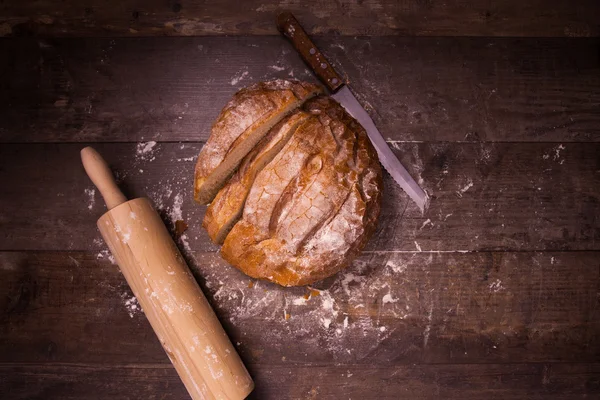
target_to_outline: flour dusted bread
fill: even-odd
[[[239,91],[222,111],[212,128],[211,134],[206,144],[199,155],[195,171],[194,197],[196,201],[202,204],[209,203],[231,175],[238,167],[240,162],[257,144],[269,131],[272,127],[310,98],[321,92],[320,87],[312,84],[294,81],[276,80],[267,82],[261,82]]]
[[[310,116],[301,110],[296,110],[290,117],[283,120],[273,127],[269,132],[243,160],[239,168],[226,184],[218,193],[207,209],[203,224],[213,242],[221,245],[233,225],[240,218],[248,194],[254,182],[256,176],[280,151],[301,123]]]
[[[243,168],[241,174],[255,174],[244,204],[242,216],[225,238],[221,252],[227,261],[251,277],[269,280],[284,286],[306,285],[330,276],[347,266],[360,251],[374,231],[379,213],[382,184],[382,175],[377,156],[363,128],[333,100],[327,97],[319,97],[307,102],[303,108],[308,117],[299,124],[285,145],[259,172]]]
[[[195,199],[202,204],[210,202],[203,223],[213,242],[223,245],[220,253],[230,263],[251,277],[268,280],[284,286],[306,285],[333,275],[348,265],[356,257],[374,231],[379,213],[382,187],[382,174],[377,155],[364,130],[337,102],[326,96],[314,97],[321,92],[319,87],[306,83],[279,80],[255,84],[238,92],[223,110],[213,127],[210,138],[200,153],[195,172]]]

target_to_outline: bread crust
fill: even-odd
[[[288,114],[292,112],[310,98],[322,91],[319,86],[305,82],[281,80],[273,80],[252,85],[237,92],[232,99],[223,109],[212,127],[210,137],[200,153],[195,167],[194,196],[195,200],[202,204],[206,204],[212,200],[215,195],[235,170],[242,159],[270,129]]]
[[[226,184],[218,193],[207,209],[203,222],[203,226],[207,231],[211,240],[217,244],[222,244],[234,223],[240,218],[247,196],[254,182],[256,176],[280,151],[300,124],[310,116],[303,111],[297,110],[275,126],[271,130],[244,159],[241,163],[239,168]]]
[[[375,230],[380,208],[382,185],[382,173],[377,155],[364,130],[339,104],[329,97],[321,96],[307,102],[303,108],[311,116],[295,132],[280,152],[256,176],[247,197],[242,217],[225,238],[221,252],[224,259],[251,277],[268,280],[284,286],[306,285],[333,275],[347,266],[359,253]]]

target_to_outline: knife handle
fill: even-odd
[[[288,38],[295,48],[300,54],[303,59],[310,67],[321,81],[333,92],[340,88],[344,83],[341,77],[333,68],[324,56],[310,39],[305,31],[291,12],[283,12],[277,16],[277,26],[280,32],[287,38]]]

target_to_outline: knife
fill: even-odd
[[[295,48],[321,81],[327,86],[332,93],[331,97],[337,101],[363,126],[378,154],[381,163],[391,176],[416,204],[423,213],[428,204],[429,197],[411,176],[404,166],[399,161],[387,144],[371,118],[339,75],[314,44],[294,16],[288,12],[283,12],[277,16],[277,27],[284,36],[289,39]]]

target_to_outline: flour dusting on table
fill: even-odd
[[[95,189],[91,188],[93,189],[85,189],[84,192],[85,194],[88,198],[88,209],[91,211],[95,204]]]
[[[166,164],[172,165],[174,173],[157,180],[149,180],[142,192],[149,197],[169,228],[173,231],[177,221],[184,221],[190,228],[178,237],[174,234],[175,240],[220,317],[235,327],[242,338],[257,335],[252,341],[274,346],[274,350],[285,354],[285,343],[296,342],[309,349],[322,349],[323,353],[341,362],[362,359],[374,351],[396,332],[398,324],[389,321],[419,318],[415,287],[409,282],[406,287],[402,283],[416,263],[409,255],[384,256],[383,260],[373,261],[373,257],[381,256],[365,253],[345,270],[312,288],[303,287],[287,288],[249,278],[228,264],[220,257],[217,246],[210,245],[200,225],[205,207],[195,206],[192,200],[193,176],[193,163],[185,162],[200,149],[189,145],[175,153],[168,153],[154,142],[143,142],[136,145],[136,168],[143,169],[147,177]],[[128,290],[127,295],[122,297],[122,303],[131,318],[143,318],[137,301]],[[98,259],[114,261],[108,250],[99,248]],[[266,328],[256,333],[256,321]],[[430,228],[430,223],[422,227]]]
[[[146,160],[153,161],[155,158],[153,154],[154,153],[154,149],[157,143],[154,141],[150,141],[146,142],[141,142],[137,144],[136,151],[136,158],[140,160]]]
[[[124,299],[124,304],[129,315],[131,319],[132,317],[133,319],[134,315],[141,311],[142,311],[141,307],[138,302],[136,297],[134,296],[130,296],[129,292],[124,292],[121,296],[122,299]]]
[[[348,269],[329,279],[330,283],[325,289],[305,287],[284,288],[277,285],[249,278],[229,265],[214,253],[196,254],[194,262],[204,279],[208,298],[212,297],[226,318],[242,332],[249,330],[258,320],[267,327],[261,334],[261,341],[268,343],[289,342],[290,335],[308,348],[321,348],[339,360],[350,359],[368,354],[393,333],[394,329],[388,329],[387,318],[402,319],[412,316],[413,291],[397,293],[390,288],[390,281],[409,268],[410,262],[393,261],[374,270],[370,262],[358,259]]]

